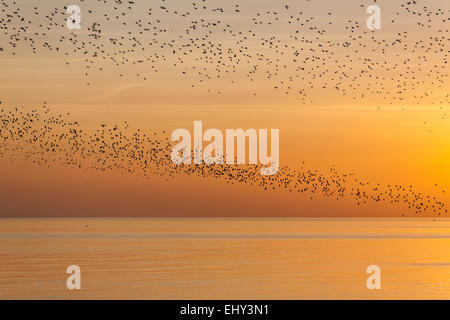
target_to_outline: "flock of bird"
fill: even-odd
[[[52,7],[43,2],[0,0],[0,57],[44,54],[56,57],[64,57],[66,65],[82,62],[84,76],[88,86],[93,73],[111,70],[119,77],[132,77],[144,81],[158,81],[169,75],[175,80],[185,79],[189,87],[201,88],[213,94],[221,94],[231,85],[248,89],[249,95],[256,95],[268,88],[279,94],[297,95],[299,104],[310,104],[324,96],[337,95],[353,100],[381,99],[385,104],[439,104],[441,108],[448,105],[448,68],[449,38],[448,25],[450,9],[436,8],[426,0],[403,0],[388,6],[397,6],[397,10],[385,15],[393,18],[383,19],[382,30],[368,30],[365,25],[365,8],[377,1],[361,0],[353,11],[362,13],[345,19],[340,3],[321,5],[308,0],[276,2],[263,1],[247,3],[226,2],[215,0],[190,0],[176,3],[168,0],[143,1],[111,0],[78,1],[81,9],[81,30],[67,29],[67,5],[62,4]],[[160,134],[131,129],[126,122],[122,125],[101,124],[96,130],[90,131],[61,115],[54,115],[45,104],[32,110],[0,106],[0,157],[22,157],[38,165],[66,165],[103,171],[116,170],[142,174],[146,178],[156,175],[168,177],[185,174],[220,179],[233,183],[250,184],[266,190],[282,189],[311,196],[317,194],[338,199],[350,196],[359,206],[372,201],[397,203],[414,212],[440,215],[447,212],[445,203],[432,196],[418,192],[411,186],[373,184],[361,181],[352,174],[339,173],[333,166],[327,174],[302,167],[295,169],[283,166],[275,176],[260,176],[260,166],[225,165],[174,165],[171,160],[172,141]],[[436,4],[445,7],[445,1]]]
[[[81,11],[81,30],[67,30],[66,21],[69,16],[63,4],[53,7],[40,3],[0,0],[0,56],[43,52],[64,57],[67,65],[84,61],[83,70],[87,85],[92,85],[90,74],[108,69],[115,71],[118,77],[136,77],[143,81],[158,81],[168,75],[177,80],[184,78],[189,87],[198,87],[214,94],[220,94],[230,86],[249,87],[248,94],[253,95],[271,88],[280,94],[295,94],[299,104],[311,104],[328,93],[364,103],[370,98],[381,98],[382,104],[438,104],[444,107],[448,102],[448,92],[443,92],[448,81],[448,25],[450,8],[440,1],[408,0],[388,5],[398,7],[392,12],[382,11],[382,29],[373,31],[366,27],[366,8],[377,0],[361,0],[351,11],[351,17],[344,16],[347,6],[337,2],[328,1],[322,5],[309,0],[276,2],[226,2],[215,0],[193,0],[178,2],[160,0],[140,2],[121,0],[79,0]]]
[[[439,215],[447,213],[446,205],[436,197],[415,191],[412,186],[374,184],[357,179],[353,173],[345,174],[338,172],[334,166],[326,174],[302,167],[296,169],[281,167],[276,175],[264,176],[260,174],[260,165],[221,165],[217,164],[183,165],[176,165],[172,162],[171,155],[173,144],[165,134],[149,133],[139,129],[131,129],[126,121],[121,125],[101,124],[95,129],[86,130],[76,121],[68,120],[69,115],[55,114],[45,105],[28,111],[23,108],[3,107],[0,111],[0,157],[12,160],[18,157],[41,166],[70,166],[82,169],[97,170],[102,172],[118,170],[132,174],[139,174],[148,179],[153,175],[159,175],[167,178],[183,175],[191,175],[222,180],[231,183],[247,184],[265,190],[282,190],[304,194],[309,198],[317,195],[339,199],[353,199],[358,206],[373,202],[385,202],[399,205],[417,214],[428,214]]]

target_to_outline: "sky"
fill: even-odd
[[[23,106],[24,110],[41,109],[44,102],[52,111],[80,124],[86,132],[93,132],[103,123],[110,125],[127,123],[131,128],[153,133],[163,139],[178,127],[193,130],[194,120],[202,120],[205,128],[280,129],[280,165],[328,173],[331,167],[373,184],[414,186],[418,193],[449,202],[450,146],[448,63],[450,4],[442,1],[375,1],[381,10],[381,30],[368,30],[366,9],[373,1],[236,1],[224,3],[217,1],[144,1],[133,4],[110,1],[70,1],[81,8],[81,30],[69,30],[66,25],[65,4],[58,1],[2,1],[0,5],[0,107],[9,110]],[[1,162],[3,177],[0,187],[1,216],[338,216],[418,216],[414,211],[389,201],[361,204],[350,195],[338,200],[321,194],[299,194],[280,189],[268,191],[246,183],[227,183],[221,180],[189,175],[170,177],[154,175],[149,179],[120,170],[103,171],[59,165],[47,167],[30,163],[23,151],[12,151],[4,143]]]

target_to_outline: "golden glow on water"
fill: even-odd
[[[345,298],[394,299],[398,298],[419,299],[450,299],[450,222],[444,219],[437,221],[430,219],[390,219],[4,219],[0,220],[0,298],[24,299],[83,298],[103,299],[108,298],[133,299],[286,299],[315,298],[334,299]],[[65,286],[67,265],[80,265],[82,274],[82,290],[68,291]],[[381,290],[367,290],[366,285],[366,268],[373,264],[381,267]]]

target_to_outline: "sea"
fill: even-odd
[[[450,299],[450,220],[442,219],[382,218],[124,218],[1,218],[0,223],[0,299],[289,299]],[[69,266],[79,266],[78,278],[81,289],[71,289],[67,279],[74,274],[67,273]],[[377,277],[378,285],[374,287],[367,283],[375,283],[373,276]]]

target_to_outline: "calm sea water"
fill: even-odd
[[[0,299],[105,299],[109,298],[132,299],[303,299],[307,298],[340,299],[450,298],[450,221],[426,219],[107,219],[0,219]],[[82,289],[69,291],[66,287],[66,267],[77,264],[81,269]],[[368,265],[378,265],[381,269],[381,290],[369,290],[366,286]]]

